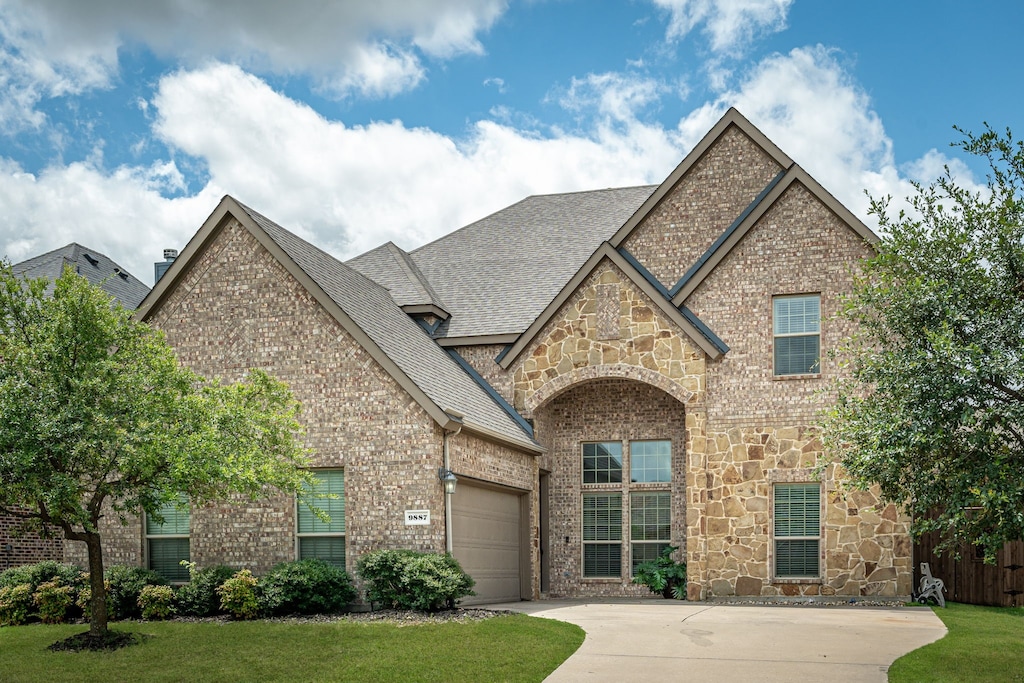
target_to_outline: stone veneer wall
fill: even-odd
[[[509,369],[515,388],[515,407],[529,417],[534,408],[568,387],[581,381],[610,376],[620,376],[653,384],[684,402],[701,401],[705,390],[705,356],[674,324],[662,316],[652,301],[608,260],[601,262]]]
[[[622,244],[660,281],[671,288],[687,270],[714,242],[782,169],[773,159],[736,127],[731,127],[692,167],[663,200]]]
[[[818,482],[814,469],[822,454],[822,446],[808,427],[755,427],[733,427],[720,432],[710,428],[707,435],[706,504],[700,539],[707,570],[702,585],[706,597],[733,596],[909,596],[912,566],[908,521],[892,504],[879,508],[874,492],[844,491],[832,465],[822,474],[822,536],[820,546],[821,580],[773,578],[772,491],[775,482]]]
[[[537,437],[549,452],[541,457],[540,467],[550,472],[549,518],[550,536],[548,563],[549,597],[650,596],[649,590],[630,583],[629,492],[670,491],[672,495],[672,544],[681,547],[680,556],[686,553],[686,499],[684,406],[671,396],[652,386],[626,379],[599,379],[580,384],[556,397],[538,410],[535,419]],[[622,556],[623,575],[616,579],[582,577],[582,493],[591,492],[622,492],[624,533]],[[672,480],[670,484],[629,484],[629,441],[655,439],[672,441]],[[610,485],[582,485],[582,443],[589,441],[623,441],[624,483]]]

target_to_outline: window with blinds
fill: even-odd
[[[322,470],[314,473],[315,481],[313,486],[298,497],[297,504],[297,554],[299,559],[318,558],[342,569],[345,569],[345,519],[344,474],[343,470]],[[326,512],[331,519],[326,523],[318,518],[309,507],[310,504]]]
[[[187,582],[189,578],[188,569],[180,563],[190,560],[190,509],[185,498],[166,503],[160,507],[157,515],[146,512],[146,532],[148,567],[169,581],[176,582]],[[163,522],[157,521],[157,517],[162,518]]]
[[[774,485],[774,576],[780,578],[816,578],[820,576],[819,562],[821,529],[820,510],[820,493],[821,487],[819,483],[780,483]]]
[[[622,495],[609,493],[583,494],[583,523],[584,577],[621,577],[622,531]]]
[[[796,296],[778,296],[773,298],[774,375],[778,376],[820,373],[820,294]]]

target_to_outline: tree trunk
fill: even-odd
[[[100,533],[87,531],[84,535],[87,546],[91,593],[90,606],[90,622],[89,635],[93,637],[105,636],[108,631],[108,620],[107,599],[104,580],[104,571]]]

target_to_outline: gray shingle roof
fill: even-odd
[[[57,279],[63,272],[65,265],[69,265],[93,284],[101,287],[120,302],[126,309],[135,310],[149,292],[150,288],[126,271],[104,254],[76,243],[72,243],[65,246],[13,265],[12,270],[17,275],[33,279],[43,277],[52,281]],[[52,291],[52,285],[48,291]]]
[[[520,333],[528,327],[603,241],[609,239],[650,195],[657,186],[641,186],[561,194],[532,196],[413,251],[409,255],[444,303],[451,317],[439,330],[439,334],[449,337]],[[355,267],[388,287],[398,276],[382,272],[380,256],[370,252],[348,262]]]
[[[514,442],[536,449],[537,445],[489,395],[411,318],[402,311],[385,288],[321,250],[299,238],[260,214],[240,204],[250,217],[352,320],[437,406],[446,411],[458,411],[467,424],[481,427]]]
[[[347,264],[389,290],[392,297],[399,306],[422,305],[431,305],[447,310],[439,296],[407,253],[390,241],[379,247],[352,259]]]

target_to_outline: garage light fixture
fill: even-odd
[[[438,477],[444,487],[444,491],[447,496],[455,493],[457,482],[458,480],[455,474],[450,470],[443,467],[438,469]]]

